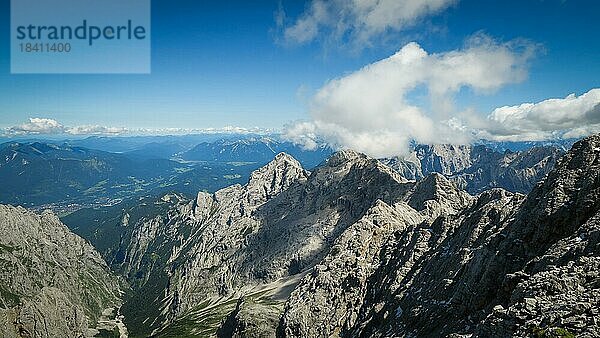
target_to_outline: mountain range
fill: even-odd
[[[289,154],[279,154],[270,162],[252,173],[246,185],[232,185],[212,193],[200,192],[194,200],[174,193],[104,210],[83,209],[62,219],[71,229],[94,245],[112,270],[129,284],[119,311],[131,336],[311,337],[326,336],[357,337],[422,336],[482,337],[531,336],[540,337],[597,336],[600,294],[600,229],[600,135],[579,141],[555,163],[554,168],[526,195],[494,187],[473,195],[459,188],[454,181],[436,172],[412,181],[377,160],[349,150],[336,152],[309,173]]]
[[[28,337],[209,337],[424,337],[428,336],[471,337],[543,337],[598,336],[600,307],[600,134],[577,142],[568,153],[553,147],[538,147],[519,152],[494,150],[484,146],[418,145],[409,157],[378,160],[348,149],[335,152],[309,171],[295,157],[282,152],[254,171],[242,163],[199,161],[191,165],[168,159],[152,159],[70,146],[42,143],[7,143],[0,147],[5,162],[0,165],[0,173],[24,171],[15,178],[6,175],[4,193],[14,192],[38,173],[52,193],[75,194],[64,179],[91,184],[100,179],[116,182],[125,177],[116,174],[134,169],[139,177],[152,176],[164,169],[193,168],[179,172],[180,177],[193,174],[184,192],[133,194],[116,205],[83,208],[59,218],[49,211],[38,213],[19,207],[0,205],[0,315],[0,335]],[[215,173],[221,177],[228,166],[247,169],[246,184],[213,185],[212,192],[195,183],[207,178],[198,168],[218,169]],[[216,143],[235,161],[250,154],[259,164],[255,144],[276,144],[266,139]],[[193,149],[220,149],[203,144]]]
[[[179,191],[193,195],[198,189],[212,191],[237,182],[243,182],[256,166],[252,165],[219,163],[196,165],[190,165],[167,159],[154,159],[71,146],[37,142],[27,143],[11,143],[0,144],[0,179],[3,183],[3,187],[0,191],[0,202],[39,208],[50,207],[58,211],[72,211],[71,207],[77,208],[90,205],[111,205],[126,199],[148,194],[156,194],[172,191]]]
[[[181,137],[123,138],[88,138],[83,140],[14,142],[0,144],[0,178],[5,182],[5,189],[0,190],[0,203],[21,205],[38,210],[51,209],[63,215],[81,208],[113,205],[125,200],[177,192],[192,198],[198,191],[212,192],[230,185],[247,181],[251,172],[272,160],[278,152],[284,152],[294,157],[307,169],[311,169],[323,162],[334,151],[326,145],[310,150],[278,138],[247,136],[231,137],[197,143],[192,143],[206,138]],[[514,192],[527,193],[553,166],[557,158],[564,153],[560,148],[548,146],[531,148],[517,152],[506,150],[501,152],[487,146],[416,145],[409,156],[384,159],[380,160],[410,180],[418,180],[434,172],[439,172],[472,194],[494,187],[501,187]],[[104,146],[108,149],[127,150],[122,152],[98,150]],[[84,144],[95,148],[86,148],[75,144]]]
[[[328,145],[321,145],[314,149],[306,149],[301,146],[288,141],[276,139],[269,137],[235,139],[224,139],[213,142],[204,142],[197,145],[193,148],[181,154],[181,157],[186,160],[197,161],[220,162],[251,162],[265,164],[272,160],[276,154],[283,152],[292,156],[298,160],[304,166],[310,169],[316,166],[334,152]]]

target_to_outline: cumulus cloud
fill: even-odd
[[[481,138],[496,140],[520,141],[525,140],[544,140],[556,138],[577,138],[600,132],[600,88],[595,88],[579,96],[572,94],[564,98],[557,98],[549,99],[536,103],[525,103],[514,106],[505,106],[497,108],[475,126],[483,129],[478,133]]]
[[[468,40],[463,49],[442,53],[428,53],[416,43],[409,43],[392,56],[369,65],[353,73],[326,83],[312,99],[309,108],[312,120],[288,127],[285,133],[288,137],[309,147],[315,143],[314,136],[319,136],[336,146],[352,148],[378,157],[398,155],[407,152],[409,143],[414,140],[423,143],[461,143],[468,142],[470,135],[456,122],[457,114],[454,110],[453,97],[462,87],[468,87],[476,92],[489,93],[507,84],[519,82],[527,78],[527,65],[535,50],[535,45],[523,42],[499,43],[484,35],[480,34]],[[411,93],[422,87],[426,89],[430,104],[428,108],[411,102]]]
[[[324,128],[320,127],[317,131],[317,122],[304,121],[300,121],[295,123],[285,126],[285,130],[284,135],[288,140],[294,143],[302,146],[306,149],[311,150],[316,149],[319,145],[318,139],[322,137],[316,133],[322,132]]]
[[[373,38],[380,37],[385,33],[391,31],[400,31],[414,25],[422,18],[441,12],[458,0],[354,0],[350,1],[344,0],[312,0],[305,10],[291,25],[284,27],[283,33],[285,41],[302,44],[313,41],[323,34],[327,39],[352,41],[358,45],[369,44]],[[277,17],[278,25],[285,25],[281,13]]]
[[[7,129],[7,134],[18,135],[25,135],[48,134],[55,134],[64,132],[64,126],[63,126],[55,120],[51,119],[43,118],[29,118],[29,122],[16,126],[11,127]]]
[[[110,127],[95,125],[84,125],[69,127],[64,125],[53,119],[45,118],[29,118],[29,121],[23,124],[7,128],[2,132],[3,136],[11,137],[18,136],[41,135],[114,135],[119,135],[127,132],[127,128]]]

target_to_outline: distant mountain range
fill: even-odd
[[[23,143],[9,142],[0,145],[0,178],[6,185],[0,192],[0,203],[7,203],[40,209],[49,208],[63,213],[87,206],[111,205],[126,199],[176,192],[191,196],[202,190],[212,192],[232,184],[245,182],[252,171],[272,160],[277,153],[284,152],[294,157],[306,168],[310,170],[325,160],[334,151],[325,145],[310,150],[278,138],[247,135],[214,140],[215,135],[199,136],[125,138],[93,137],[79,140]],[[497,151],[487,146],[416,145],[412,154],[405,158],[381,159],[385,163],[409,180],[417,180],[435,172],[441,173],[471,194],[493,187],[501,187],[510,191],[526,193],[552,168],[556,160],[562,153],[561,149],[548,146],[530,148],[521,152]],[[95,149],[104,148],[127,151],[112,152]],[[213,141],[193,142],[208,138]]]
[[[572,139],[558,139],[542,141],[494,141],[480,140],[474,143],[474,145],[483,145],[489,148],[497,151],[502,152],[509,150],[513,152],[524,151],[534,147],[551,147],[556,148],[565,152],[569,150],[575,142],[576,142],[580,139]]]
[[[26,143],[12,142],[0,144],[0,179],[4,182],[4,189],[0,190],[0,203],[7,203],[40,209],[49,208],[61,212],[68,212],[84,206],[111,205],[127,199],[176,191],[193,197],[199,189],[212,192],[231,184],[246,182],[251,171],[273,159],[277,151],[288,151],[300,158],[307,167],[313,167],[325,159],[333,151],[326,147],[315,150],[305,150],[288,142],[275,140],[270,138],[245,136],[240,139],[219,139],[213,142],[193,143],[199,140],[214,139],[217,135],[201,136],[126,138],[93,137],[80,140],[43,142],[35,141]],[[110,152],[95,149],[106,148],[114,150],[128,150],[120,152]],[[92,148],[87,148],[78,145],[86,145]]]
[[[116,153],[125,153],[135,151],[141,149],[150,144],[173,145],[178,145],[186,149],[190,149],[196,145],[203,142],[212,142],[225,139],[240,139],[252,137],[260,137],[260,135],[252,134],[210,133],[202,134],[180,135],[133,136],[92,136],[77,138],[66,138],[62,137],[46,138],[5,138],[7,139],[0,138],[0,142],[5,143],[11,142],[15,143],[28,143],[37,142],[60,145],[67,145],[73,147],[79,147]]]
[[[472,194],[476,194],[491,188],[502,188],[513,192],[528,193],[554,166],[556,162],[565,152],[561,149],[550,146],[543,146],[530,148],[517,152],[507,150],[500,152],[483,145],[474,146],[462,145],[418,145],[410,155],[404,158],[397,158],[383,159],[382,162],[394,169],[404,177],[410,180],[419,180],[433,173],[439,173],[444,175],[458,186]]]
[[[3,187],[0,191],[0,202],[31,207],[48,206],[68,210],[70,205],[92,205],[113,204],[122,200],[145,194],[157,194],[169,191],[177,191],[194,194],[198,189],[213,191],[236,182],[243,182],[256,166],[217,163],[209,165],[194,165],[184,164],[171,160],[107,152],[77,147],[36,142],[23,144],[10,142],[0,145],[0,179],[3,183]]]
[[[267,137],[262,137],[258,138],[248,138],[236,140],[221,140],[214,142],[204,142],[181,154],[182,159],[193,161],[224,162],[249,162],[265,164],[272,160],[277,153],[284,152],[295,157],[304,166],[310,169],[318,165],[326,158],[333,153],[332,149],[325,145],[309,150],[290,142]]]

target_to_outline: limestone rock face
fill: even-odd
[[[493,150],[482,145],[475,146],[463,145],[418,145],[412,153],[403,158],[396,157],[380,160],[385,164],[397,171],[404,177],[410,180],[419,180],[433,173],[442,174],[470,193],[475,194],[491,188],[502,188],[512,192],[527,193],[551,170],[558,159],[564,152],[558,148],[549,146],[534,147],[525,151],[515,152],[507,151],[503,153]]]
[[[252,338],[257,337],[262,337],[266,338],[271,337],[275,338],[281,310],[276,307],[270,306],[257,301],[251,298],[240,298],[235,309],[223,323],[217,332],[218,337]]]
[[[403,283],[412,277],[411,269],[418,269],[420,262],[428,258],[429,253],[443,242],[454,229],[453,225],[445,220],[449,218],[456,218],[474,202],[474,198],[458,189],[441,175],[435,174],[418,183],[391,206],[380,201],[359,221],[348,228],[344,234],[338,238],[339,244],[334,245],[328,256],[305,277],[292,293],[287,303],[282,319],[280,330],[283,336],[297,337],[318,336],[349,336],[354,327],[361,324],[363,312],[367,307],[371,311],[380,311],[386,302],[370,302],[380,292],[388,296],[391,291],[403,287]]]
[[[394,231],[400,231],[421,222],[424,218],[403,202],[392,207],[381,201],[377,201],[375,206],[368,210],[362,218],[347,229],[335,241],[329,253],[301,282],[292,293],[287,303],[282,320],[282,333],[286,336],[309,336],[313,337],[339,335],[342,329],[351,327],[355,324],[360,306],[365,299],[367,280],[373,273],[380,263],[379,251]]]
[[[95,249],[81,238],[73,233],[50,212],[38,215],[19,207],[0,205],[0,337],[80,337],[92,335],[103,310],[120,306],[120,284]]]

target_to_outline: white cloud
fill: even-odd
[[[483,129],[478,136],[489,139],[518,141],[523,140],[545,140],[555,138],[577,138],[600,132],[600,88],[595,88],[579,96],[573,94],[561,99],[557,98],[549,99],[536,103],[525,103],[514,106],[507,106],[496,108],[482,123]]]
[[[426,143],[467,143],[470,135],[455,127],[457,115],[453,107],[453,96],[463,87],[468,87],[477,92],[489,93],[507,84],[524,80],[527,75],[527,62],[536,48],[530,44],[513,42],[499,43],[484,35],[480,34],[468,40],[463,49],[437,54],[429,54],[416,43],[409,43],[392,56],[374,63],[346,76],[330,81],[318,91],[310,103],[311,123],[303,123],[287,130],[290,139],[307,142],[311,141],[315,135],[323,137],[329,142],[340,147],[347,147],[380,157],[407,153],[410,140]],[[431,104],[431,110],[411,103],[409,94],[422,86],[426,88]]]
[[[285,132],[284,136],[290,141],[303,146],[305,149],[312,150],[317,148],[319,144],[317,141],[320,137],[317,133],[317,127],[315,123],[306,121],[302,121],[285,126]]]
[[[7,133],[15,135],[44,134],[52,134],[61,133],[64,131],[64,127],[59,123],[56,120],[44,118],[29,118],[29,122],[16,126],[8,128]]]
[[[44,118],[29,118],[29,122],[19,125],[6,128],[2,134],[9,137],[35,135],[96,135],[119,135],[127,132],[127,128],[108,127],[96,125],[85,125],[69,127],[63,125],[54,119]]]
[[[300,44],[309,42],[314,40],[322,34],[328,39],[339,40],[346,38],[358,45],[369,44],[372,39],[390,31],[400,31],[416,24],[421,18],[441,12],[457,1],[455,0],[324,0],[313,0],[304,12],[290,25],[284,28],[284,37],[286,41]],[[283,19],[280,13],[277,21],[282,25]]]
[[[226,126],[222,128],[153,128],[137,128],[133,129],[129,128],[94,125],[65,126],[55,120],[46,118],[29,118],[29,122],[16,126],[0,129],[0,137],[13,137],[24,136],[47,135],[76,135],[80,136],[91,135],[104,135],[108,136],[127,135],[174,135],[197,134],[266,134],[273,133],[274,130],[255,127],[253,128],[247,128],[232,126]]]

